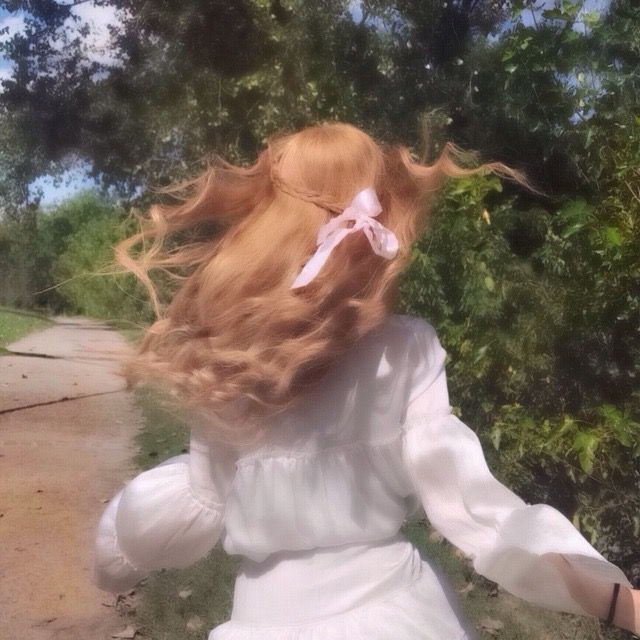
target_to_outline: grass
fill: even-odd
[[[596,619],[541,609],[505,592],[492,582],[475,573],[469,561],[442,537],[435,534],[420,512],[403,524],[402,530],[426,559],[448,579],[456,593],[462,613],[476,630],[479,639],[522,640],[621,640],[632,636],[617,629],[605,629]],[[210,629],[228,619],[231,612],[235,576],[240,564],[240,557],[227,555],[218,544],[209,556],[191,567],[180,570],[165,570],[152,574],[141,585],[133,619],[129,621],[146,637],[155,640],[202,640]],[[135,461],[142,470],[154,466],[168,457],[188,450],[188,427],[180,418],[178,411],[157,391],[143,390],[136,392],[136,400],[146,420],[146,427],[138,435],[139,452]],[[492,635],[483,626],[496,620],[504,626]],[[197,630],[188,630],[187,622],[197,620]]]
[[[140,388],[135,391],[135,402],[142,413],[145,421],[146,427],[136,435],[136,444],[138,448],[138,452],[133,461],[142,469],[147,469],[156,465],[171,456],[177,455],[188,452],[189,434],[188,426],[182,420],[178,410],[172,405],[166,396],[151,388]]]
[[[156,640],[203,640],[211,629],[230,618],[235,577],[240,563],[239,558],[229,556],[218,545],[208,557],[188,569],[176,570],[164,570],[148,578],[143,588],[142,598],[137,607],[135,625],[143,631],[144,636]],[[189,622],[196,623],[193,631],[186,627]],[[180,594],[186,590],[189,595],[183,599]]]
[[[46,328],[51,325],[51,321],[45,315],[32,312],[19,310],[7,307],[0,307],[0,354],[5,353],[8,345],[32,332]]]

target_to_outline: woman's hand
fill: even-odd
[[[607,619],[613,594],[613,584],[595,580],[569,562],[560,554],[547,554],[547,558],[560,572],[572,596],[588,614],[593,615],[603,620]],[[626,587],[621,585],[617,600],[613,624],[619,627],[636,634],[640,634],[640,590]]]

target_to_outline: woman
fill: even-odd
[[[128,380],[159,382],[184,401],[191,414],[191,450],[137,476],[113,497],[100,520],[96,544],[95,581],[101,588],[116,592],[127,590],[150,572],[165,567],[185,567],[205,556],[220,539],[225,551],[245,557],[236,581],[231,619],[209,631],[209,640],[467,640],[474,637],[445,581],[399,531],[404,519],[422,505],[431,524],[472,559],[474,569],[515,595],[548,609],[601,617],[633,632],[640,629],[639,595],[620,569],[601,556],[560,512],[545,504],[529,505],[490,475],[477,435],[450,411],[445,369],[446,354],[432,325],[423,319],[393,313],[398,278],[411,256],[411,245],[426,228],[430,207],[445,178],[490,170],[529,186],[526,177],[498,162],[467,170],[454,160],[465,156],[450,143],[431,167],[415,163],[405,147],[383,147],[352,124],[324,123],[274,138],[250,168],[235,167],[223,161],[187,183],[165,191],[180,198],[176,204],[153,206],[148,227],[116,248],[120,261],[146,282],[160,318],[146,332],[136,357],[126,365]],[[177,272],[178,285],[164,311],[147,272],[151,267]],[[129,249],[150,238],[153,242],[136,262]],[[163,247],[169,236],[180,238],[170,250]]]

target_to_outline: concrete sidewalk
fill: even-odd
[[[138,473],[131,460],[135,453],[133,438],[143,422],[117,372],[119,359],[127,350],[127,344],[118,333],[102,323],[86,319],[60,317],[52,327],[19,340],[7,348],[14,354],[0,357],[0,589],[0,638],[10,640],[103,640],[125,626],[113,605],[116,597],[98,590],[90,581],[93,541],[98,520],[106,503],[126,479]]]

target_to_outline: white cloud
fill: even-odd
[[[24,29],[25,23],[23,15],[18,14],[16,15],[8,15],[1,19],[0,20],[0,31],[4,28],[8,27],[8,33],[0,33],[0,42],[3,42],[11,38],[15,33]]]
[[[88,24],[90,28],[90,33],[85,42],[87,59],[109,66],[117,64],[117,59],[113,57],[113,51],[111,43],[111,36],[108,29],[109,25],[117,26],[121,20],[114,6],[97,6],[92,3],[84,3],[73,7],[72,12],[81,19],[79,23],[70,18],[65,26],[69,29],[76,30],[81,23]]]

